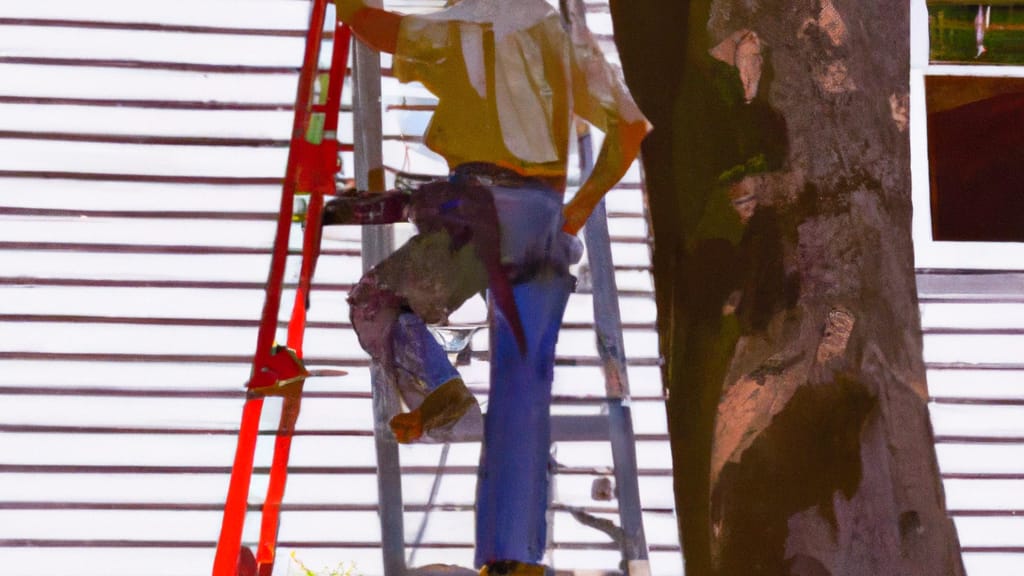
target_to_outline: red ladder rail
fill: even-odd
[[[257,345],[239,432],[238,441],[213,568],[213,576],[240,576],[241,545],[260,417],[266,394],[283,394],[285,398],[275,448],[258,547],[257,570],[259,574],[270,574],[274,561],[281,502],[284,492],[292,434],[299,411],[302,383],[308,374],[300,361],[309,293],[320,243],[320,216],[325,192],[334,193],[334,179],[339,169],[337,131],[341,91],[346,71],[350,33],[347,26],[337,25],[327,98],[323,105],[313,104],[327,0],[314,0],[298,84],[291,141],[262,315],[257,338]],[[303,247],[302,269],[288,334],[288,348],[277,346],[274,342],[281,299],[295,195],[299,190],[311,193]],[[316,113],[323,114],[325,132],[315,143],[307,141],[312,119]]]
[[[326,104],[313,106],[313,112],[325,114],[322,142],[314,149],[314,155],[306,158],[300,165],[318,167],[312,171],[313,181],[308,183],[310,194],[304,234],[302,263],[299,282],[288,327],[287,345],[301,359],[303,355],[303,344],[311,284],[319,254],[321,243],[321,218],[325,193],[335,193],[334,177],[337,172],[338,144],[337,137],[338,117],[351,37],[349,26],[336,26]],[[284,495],[292,436],[300,410],[303,381],[300,380],[285,394],[263,510],[260,540],[256,555],[258,576],[270,576],[273,570],[281,505]]]

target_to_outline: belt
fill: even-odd
[[[456,180],[464,178],[482,186],[515,188],[520,187],[536,188],[556,191],[560,193],[565,189],[566,175],[545,176],[527,175],[521,174],[511,169],[485,162],[471,162],[458,165],[452,170],[451,179]]]

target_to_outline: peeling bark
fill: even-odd
[[[643,151],[653,229],[655,278],[675,470],[675,489],[688,575],[962,575],[963,571],[955,529],[946,514],[929,419],[911,240],[909,144],[906,128],[909,69],[909,7],[884,0],[704,0],[681,4],[663,0],[612,1],[612,14],[627,81],[655,128]],[[728,40],[752,36],[759,42],[763,71],[752,102],[742,62],[730,62]],[[686,11],[684,17],[666,25],[667,8]]]

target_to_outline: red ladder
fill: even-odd
[[[337,134],[342,88],[346,72],[351,33],[347,25],[336,21],[327,93],[314,103],[327,0],[314,0],[298,84],[292,133],[264,305],[257,340],[257,345],[239,432],[238,441],[213,569],[213,576],[270,576],[275,558],[280,511],[285,488],[292,435],[299,412],[303,383],[310,373],[304,368],[302,348],[311,283],[320,249],[321,231],[320,223],[325,194],[335,194],[335,178],[340,169],[338,152],[353,149],[339,144]],[[253,571],[253,553],[241,546],[259,424],[264,398],[269,395],[283,395],[283,405],[276,437],[267,493],[262,510],[262,522]],[[299,282],[288,327],[287,347],[277,346],[275,339],[296,193],[309,194]]]

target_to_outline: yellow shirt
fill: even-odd
[[[562,27],[560,16],[543,0],[518,0],[513,4],[500,0],[464,0],[444,10],[424,15],[409,15],[402,17],[393,64],[394,75],[402,82],[419,81],[440,99],[424,139],[427,146],[445,158],[451,167],[468,162],[490,162],[528,175],[549,176],[565,175],[572,111],[602,130],[622,120],[639,123],[644,118],[614,71],[607,64],[592,38],[585,31],[569,36]]]

